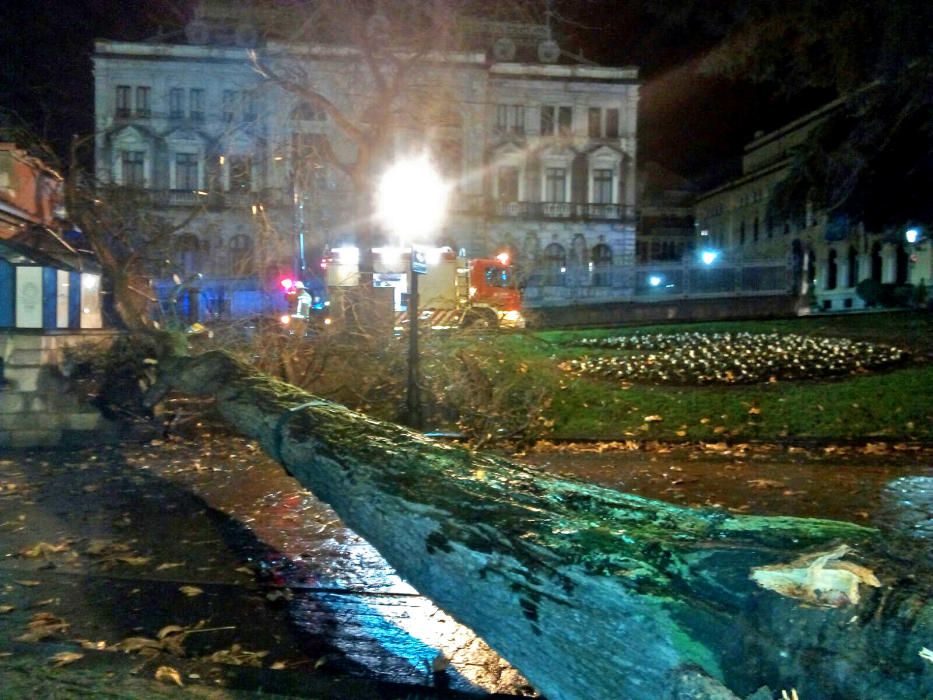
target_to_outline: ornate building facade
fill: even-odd
[[[256,307],[282,271],[311,263],[327,249],[360,242],[359,191],[334,160],[352,165],[357,155],[354,145],[323,110],[257,74],[249,51],[279,66],[299,66],[323,95],[365,128],[367,115],[358,113],[373,88],[371,71],[359,52],[348,46],[263,40],[250,24],[232,24],[201,14],[189,25],[185,40],[176,43],[97,41],[94,54],[96,171],[101,181],[142,189],[160,215],[182,222],[194,208],[201,210],[176,237],[171,271],[183,277],[201,273],[207,313],[240,313]],[[447,221],[436,242],[478,257],[509,249],[522,266],[529,303],[564,304],[618,301],[632,296],[635,255],[636,133],[639,86],[637,69],[604,67],[569,61],[542,28],[531,27],[517,40],[501,36],[486,47],[432,55],[418,64],[396,97],[398,153],[428,149],[453,188]]]
[[[737,262],[784,260],[791,272],[794,291],[809,301],[806,311],[840,311],[864,308],[865,303],[855,290],[861,280],[870,279],[882,284],[905,285],[910,279],[910,258],[905,242],[896,236],[867,230],[861,222],[833,221],[824,213],[809,207],[798,219],[777,220],[768,210],[775,186],[787,175],[794,149],[800,146],[829,113],[838,107],[838,103],[831,103],[770,133],[760,133],[744,149],[741,176],[698,197],[695,206],[697,246],[719,250],[725,259]]]

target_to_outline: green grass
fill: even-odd
[[[553,423],[550,438],[564,438],[689,440],[694,441],[807,439],[830,440],[933,440],[933,333],[932,315],[906,312],[847,315],[768,321],[726,322],[529,333],[449,337],[436,348],[442,356],[464,346],[481,355],[500,378],[521,375],[551,396],[547,416]],[[565,344],[578,338],[687,331],[711,332],[792,333],[848,338],[897,345],[911,352],[911,362],[896,369],[835,379],[736,386],[678,386],[636,383],[623,385],[607,380],[577,377],[558,368],[561,361],[581,356],[585,351]]]

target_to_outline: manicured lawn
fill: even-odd
[[[552,424],[551,437],[612,439],[641,438],[690,441],[795,439],[856,440],[886,439],[933,441],[933,319],[930,314],[902,312],[848,315],[764,321],[670,325],[573,331],[455,336],[430,343],[441,358],[464,346],[478,355],[494,384],[533,385],[547,397],[546,415]],[[897,346],[909,352],[907,359],[891,368],[823,379],[791,380],[774,379],[760,383],[696,385],[662,383],[644,380],[607,379],[567,371],[569,361],[607,351],[577,345],[580,339],[647,334],[772,333],[848,339]],[[640,353],[626,350],[626,354],[637,358]]]

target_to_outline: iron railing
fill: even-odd
[[[590,203],[560,202],[534,202],[494,201],[491,207],[491,213],[496,216],[535,219],[558,219],[626,221],[634,220],[635,214],[635,207],[631,205]]]
[[[569,305],[602,302],[659,302],[680,299],[745,297],[790,294],[793,286],[793,276],[790,264],[784,261],[765,260],[717,263],[713,265],[696,264],[692,262],[627,265],[617,264],[593,266],[534,267],[527,278],[524,294],[525,304],[532,308],[559,305]]]

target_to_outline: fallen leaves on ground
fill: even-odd
[[[203,589],[194,586],[188,585],[183,586],[179,587],[179,591],[188,597],[195,597],[204,593]]]
[[[77,652],[62,651],[50,657],[49,662],[55,667],[61,667],[75,662],[84,657],[84,654]]]
[[[129,545],[105,540],[96,539],[90,541],[84,550],[85,554],[95,558],[97,564],[105,568],[110,568],[120,563],[132,566],[143,566],[151,562],[151,557],[138,556]]]
[[[163,646],[160,641],[143,637],[129,637],[107,648],[111,650],[122,651],[126,653],[138,653],[144,656],[155,656],[163,651]]]
[[[11,612],[15,610],[15,607],[11,605],[0,605],[0,614],[6,614]]]
[[[776,480],[761,478],[756,479],[747,480],[747,484],[753,488],[760,489],[779,488],[783,488],[787,485],[782,482]]]
[[[163,563],[156,567],[156,571],[162,571],[180,567],[184,566],[184,564],[179,562],[167,562]]]
[[[243,649],[238,643],[227,649],[215,652],[206,658],[207,660],[215,663],[219,663],[242,666],[258,667],[262,667],[262,659],[270,653],[267,651],[250,651]]]
[[[162,682],[171,682],[180,686],[184,686],[179,672],[174,668],[167,666],[161,666],[156,670],[155,677],[156,680]]]
[[[63,633],[70,625],[63,619],[48,612],[41,612],[34,614],[27,626],[27,632],[15,638],[17,641],[30,642],[37,642],[57,636]]]
[[[51,554],[56,554],[70,551],[72,542],[68,540],[64,540],[56,545],[41,541],[30,547],[24,548],[19,551],[20,556],[28,558],[33,558],[46,557]]]

